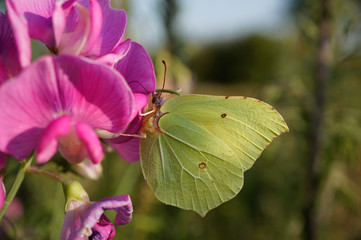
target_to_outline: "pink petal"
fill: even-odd
[[[116,150],[122,159],[128,162],[135,162],[139,161],[140,157],[139,153],[139,149],[140,139],[138,138],[133,138],[123,143],[118,144],[114,144],[110,143],[112,147]]]
[[[111,8],[110,4],[110,0],[97,0],[102,10],[102,14],[103,18],[100,34],[92,48],[88,51],[86,55],[92,57],[100,57],[105,55],[109,53],[119,45],[123,40],[125,32],[127,20],[126,18],[126,14],[124,10],[115,9]]]
[[[112,146],[118,153],[122,159],[128,162],[136,162],[140,160],[139,150],[140,138],[134,137],[121,136],[116,138],[106,140],[106,142]],[[139,135],[139,130],[140,130],[143,117],[142,117],[138,115],[128,126],[125,132],[124,133],[128,134],[132,134]]]
[[[139,149],[140,139],[135,137],[123,136],[119,136],[119,137],[107,140],[106,142],[110,144],[118,153],[122,159],[128,162],[134,162],[139,161],[140,158],[139,153]],[[141,127],[143,118],[138,113],[146,106],[148,102],[148,98],[143,94],[134,93],[135,107],[133,113],[134,118],[131,123],[127,127],[127,129],[123,132],[126,134],[132,134],[139,135],[139,131]]]
[[[140,111],[142,111],[144,107],[148,104],[148,98],[147,96],[143,94],[136,93],[133,95],[134,99],[134,107],[132,112],[131,119],[133,119],[138,115]]]
[[[83,123],[76,123],[75,130],[76,134],[71,134],[72,126],[72,122],[69,116],[64,115],[51,123],[44,132],[40,139],[37,149],[37,161],[40,163],[45,163],[55,154],[59,147],[61,155],[71,163],[80,163],[88,156],[93,163],[94,164],[99,163],[103,157],[102,147],[99,140],[93,130],[87,125]]]
[[[18,57],[18,52],[15,43],[15,41],[10,24],[7,17],[2,13],[0,11],[0,70],[0,84],[6,80],[11,76],[13,76],[20,72],[21,68]]]
[[[135,42],[132,42],[131,47],[126,56],[117,62],[114,67],[117,70],[122,74],[127,81],[130,87],[134,93],[142,93],[148,96],[150,93],[155,91],[156,84],[156,80],[154,72],[154,68],[151,59],[145,49],[139,44]]]
[[[59,24],[59,29],[54,29],[55,33],[58,51],[62,53],[69,53],[77,55],[81,54],[85,54],[90,48],[92,48],[95,42],[98,38],[100,33],[102,21],[102,13],[99,4],[94,0],[90,0],[90,9],[84,6],[79,4],[75,4],[66,8],[57,8],[54,13],[53,19],[54,27],[58,20],[63,21],[66,17],[66,28],[64,28],[63,24]],[[63,5],[67,5],[67,2],[63,4]],[[63,31],[60,33],[61,29]]]
[[[84,7],[80,5],[76,5],[76,10],[78,14],[78,20],[75,26],[75,29],[69,32],[63,32],[61,35],[59,40],[57,40],[58,43],[57,48],[58,52],[63,53],[69,53],[77,55],[82,52],[87,40],[88,35],[90,31],[90,18],[89,11]],[[53,21],[56,21],[55,17]]]
[[[92,163],[96,164],[100,162],[102,160],[103,156],[103,152],[101,144],[96,134],[92,128],[85,124],[80,122],[81,123],[77,123],[76,128],[76,132],[78,136],[85,144],[87,151],[88,156],[89,156]]]
[[[111,67],[113,67],[115,63],[119,61],[119,59],[120,59],[126,56],[126,55],[130,49],[131,45],[131,40],[127,40],[117,46],[112,52],[101,57],[96,59],[99,62],[101,62]]]
[[[92,235],[88,238],[92,239],[97,240],[103,240],[113,239],[113,236],[114,238],[116,232],[114,226],[104,214],[102,214],[102,215],[95,225],[91,230],[92,230]]]
[[[83,224],[81,216],[83,212],[85,212],[87,208],[88,208],[90,203],[86,201],[78,201],[74,200],[74,201],[67,202],[67,208],[65,217],[64,222],[61,233],[60,240],[83,240],[87,239],[87,237],[91,235],[91,232],[90,228],[88,232],[84,235],[82,231],[81,232]]]
[[[103,23],[104,20],[102,10],[99,4],[96,0],[89,0],[90,21],[90,29],[89,33],[87,37],[86,45],[85,45],[83,50],[82,53],[87,54],[89,54],[89,52],[94,46],[94,45],[100,36]]]
[[[142,124],[143,117],[142,117],[138,115],[129,123],[127,127],[123,133],[128,134],[138,134]],[[115,144],[124,143],[134,138],[135,137],[125,136],[119,136],[119,137],[107,139],[107,142],[110,142]]]
[[[115,210],[117,213],[115,220],[116,225],[122,225],[127,224],[131,221],[133,209],[131,200],[129,195],[121,195],[119,196],[113,196],[102,199],[92,204],[83,215],[84,222],[83,226],[87,228],[87,227],[92,228],[100,218],[102,214],[103,214],[105,210]]]
[[[53,155],[57,152],[58,148],[58,137],[67,135],[71,130],[71,120],[69,116],[65,115],[50,123],[43,133],[40,139],[36,149],[36,156],[37,162],[41,163],[45,163],[50,160]]]
[[[8,79],[9,77],[7,72],[1,61],[0,62],[0,85]]]
[[[28,26],[30,37],[38,40],[45,43],[49,48],[53,48],[55,43],[54,38],[52,22],[51,17],[55,8],[55,0],[6,0],[7,11],[11,6],[14,10],[12,16],[16,16],[18,18],[25,18]],[[10,21],[13,21],[12,17]],[[21,32],[20,30],[17,32]]]
[[[56,4],[53,14],[52,18],[52,22],[53,26],[55,46],[59,46],[59,45],[61,41],[61,37],[66,27],[66,15],[65,10],[64,10],[62,5]]]
[[[44,130],[52,121],[58,117],[56,113],[61,107],[58,95],[56,80],[54,74],[54,67],[50,57],[46,57],[36,62],[24,70],[16,77],[10,81],[5,82],[0,89],[0,122],[2,127],[0,129],[0,151],[11,154],[19,159],[27,157],[35,148]]]
[[[110,68],[87,59],[82,59],[75,57],[62,55],[56,58],[56,69],[62,69],[56,72],[58,79],[69,79],[66,81],[59,81],[58,84],[62,96],[61,101],[63,110],[72,114],[78,122],[82,122],[87,124],[93,128],[102,129],[112,132],[117,133],[121,132],[128,124],[134,107],[134,102],[132,93],[122,76]]]
[[[118,153],[122,159],[128,162],[134,162],[139,161],[140,158],[139,153],[139,149],[140,139],[135,137],[123,136],[119,136],[119,137],[111,139],[106,140]],[[144,94],[134,94],[135,100],[135,105],[136,105],[134,113],[135,114],[134,118],[131,123],[127,127],[127,129],[123,132],[126,134],[132,134],[139,135],[139,131],[141,127],[143,118],[143,117],[137,114],[144,108],[148,101],[147,97]]]
[[[0,13],[0,84],[9,78],[13,77],[19,73],[22,68],[30,64],[31,59],[31,55],[30,40],[27,34],[26,24],[23,21],[15,15],[14,17],[12,6],[8,10],[8,15],[4,15],[3,13]],[[12,22],[8,21],[11,17]],[[11,30],[15,28],[15,31]]]

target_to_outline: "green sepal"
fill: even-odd
[[[66,201],[65,210],[66,210],[70,201],[85,201],[89,202],[89,198],[87,193],[80,183],[77,181],[68,181],[62,183],[64,193]]]

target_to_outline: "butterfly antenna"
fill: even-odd
[[[162,60],[162,62],[164,66],[164,76],[163,81],[162,92],[163,92],[165,85],[166,76],[167,70],[167,65],[165,61],[166,60]]]
[[[139,82],[137,81],[132,81],[127,84],[130,85],[132,83],[137,83],[149,94],[151,93]]]
[[[161,104],[161,101],[160,101],[162,93],[164,92],[165,83],[167,70],[167,65],[165,61],[166,60],[162,60],[162,62],[164,66],[164,73],[163,84],[161,90],[159,91],[156,90],[153,94],[152,101],[152,103],[156,105],[156,108],[160,108]]]

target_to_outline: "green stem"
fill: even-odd
[[[33,166],[32,166],[26,170],[27,173],[41,175],[52,179],[62,183],[66,183],[70,181],[71,180],[66,179],[55,174],[44,170],[38,169],[37,167]]]
[[[1,221],[8,207],[16,195],[23,181],[26,171],[30,166],[34,157],[34,155],[31,155],[28,159],[24,160],[21,162],[21,166],[18,172],[10,189],[10,190],[7,194],[4,204],[1,210],[0,211],[0,221]]]

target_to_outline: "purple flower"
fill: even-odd
[[[114,226],[104,214],[104,210],[115,210],[117,213],[115,219],[115,225],[123,225],[129,223],[132,217],[133,208],[129,195],[124,195],[108,197],[95,202],[90,202],[85,191],[78,182],[71,182],[64,185],[67,200],[66,209],[66,213],[64,223],[61,234],[60,240],[77,240],[92,239],[97,240],[104,239],[104,240],[113,238],[115,234],[115,230]]]
[[[37,161],[45,164],[58,150],[70,163],[79,163],[88,158],[94,163],[100,162],[103,155],[101,144],[93,129],[97,129],[114,133],[119,133],[129,124],[134,106],[133,94],[123,76],[110,68],[92,61],[73,56],[62,55],[55,57],[43,57],[25,69],[11,81],[5,82],[0,89],[0,137],[0,151],[10,154],[19,159],[26,158],[35,148]]]
[[[114,237],[115,233],[115,228],[114,226],[104,214],[102,214],[100,218],[94,227],[92,227],[92,233],[89,239],[94,240],[108,239],[112,239]]]
[[[31,58],[30,38],[28,37],[26,25],[18,18],[15,15],[12,19],[12,22],[10,22],[8,16],[0,12],[0,85],[6,80],[15,76],[20,72],[22,68],[30,64]],[[12,28],[16,28],[19,30],[17,32],[13,32]],[[13,9],[11,7],[8,9],[8,13],[12,12]]]
[[[127,137],[122,136],[112,139],[108,139],[107,141],[118,153],[120,157],[124,160],[128,162],[135,162],[139,161],[140,157],[139,152],[140,138],[132,137]],[[141,116],[137,116],[129,125],[125,133],[128,134],[135,134],[135,135],[139,134],[139,130],[140,130],[143,117]]]
[[[126,55],[119,60],[115,65],[114,68],[122,74],[125,78],[133,92],[136,104],[133,113],[132,122],[127,127],[125,134],[138,134],[143,117],[138,114],[147,105],[149,94],[155,91],[156,82],[154,72],[154,68],[151,60],[145,49],[140,45],[132,41],[131,46]],[[139,147],[140,139],[138,138],[122,136],[106,141],[110,143],[123,159],[129,162],[134,162],[139,160]]]
[[[30,37],[45,43],[50,50],[55,53],[69,53],[89,57],[93,59],[103,57],[108,54],[121,53],[125,47],[120,45],[123,41],[126,27],[126,14],[124,10],[114,9],[110,7],[110,0],[70,0],[66,1],[58,0],[44,0],[40,1],[28,0],[6,0],[7,7],[12,6],[14,11],[9,14],[25,19],[29,30]]]

